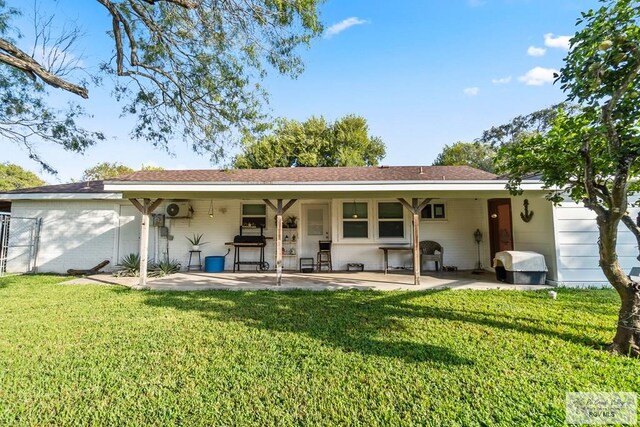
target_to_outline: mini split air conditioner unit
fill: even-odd
[[[192,214],[193,214],[193,210],[191,206],[188,202],[170,202],[166,207],[165,211],[168,218],[191,218]]]

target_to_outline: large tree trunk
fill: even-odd
[[[619,264],[616,251],[617,235],[617,227],[620,221],[619,219],[599,215],[597,220],[599,229],[599,238],[600,266],[606,277],[618,293],[621,299],[621,306],[618,319],[617,330],[610,348],[611,352],[636,357],[640,357],[640,297],[639,286],[631,282]]]

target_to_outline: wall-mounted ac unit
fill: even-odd
[[[170,202],[166,207],[165,211],[168,218],[189,218],[193,215],[193,210],[191,206],[188,202]]]

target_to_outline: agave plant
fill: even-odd
[[[203,237],[203,233],[199,234],[194,233],[193,236],[185,236],[187,240],[191,243],[191,245],[195,247],[204,245],[208,242],[202,242]]]
[[[139,275],[140,255],[135,253],[131,253],[121,258],[120,262],[117,265],[118,269],[113,274],[119,277],[134,277]]]
[[[177,273],[180,271],[181,265],[179,261],[175,260],[164,260],[157,263],[152,264],[149,268],[149,276],[154,277],[160,277],[168,275]]]

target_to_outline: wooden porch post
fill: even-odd
[[[414,280],[414,285],[420,285],[421,266],[419,246],[420,238],[419,232],[420,214],[424,208],[432,199],[426,199],[419,203],[417,198],[413,198],[411,205],[404,198],[397,198],[402,204],[412,215],[412,223],[413,229],[412,238],[413,236],[412,245]]]
[[[151,203],[151,199],[146,198],[141,202],[136,199],[129,199],[142,215],[141,224],[140,247],[139,285],[138,283],[137,289],[145,289],[147,285],[148,246],[149,234],[149,215],[162,203],[163,199],[157,199]]]
[[[282,225],[282,216],[296,201],[296,199],[292,199],[283,207],[283,199],[277,199],[276,206],[269,199],[264,199],[264,202],[276,212],[276,284],[277,286],[281,286],[282,282],[282,269],[283,253],[282,249],[283,241],[282,236],[283,232]]]

